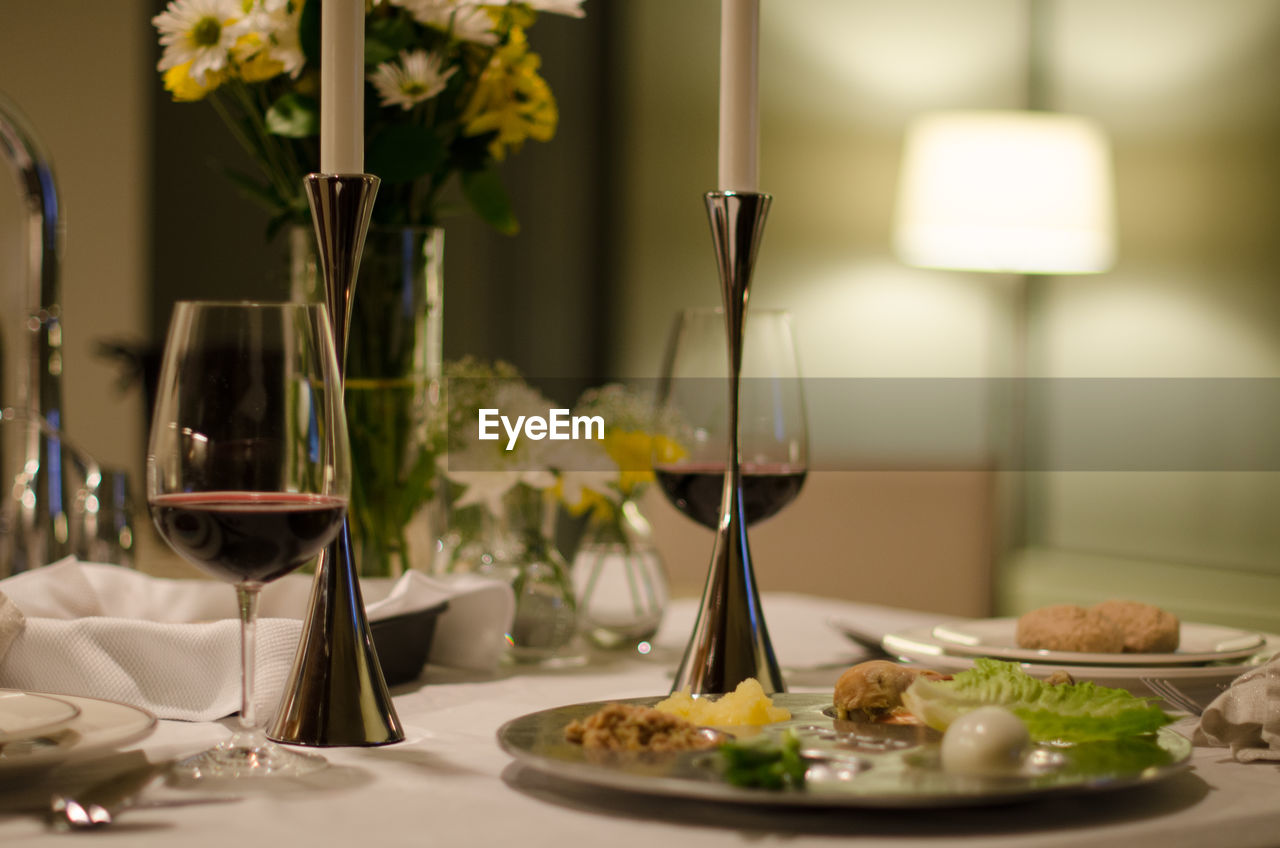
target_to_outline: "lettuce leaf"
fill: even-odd
[[[904,705],[916,716],[935,729],[945,730],[956,718],[980,706],[998,705],[1010,710],[1025,723],[1032,738],[1038,741],[1084,742],[1110,740],[1153,732],[1173,720],[1147,699],[1137,697],[1124,690],[1099,686],[1091,682],[1052,685],[1026,674],[1018,664],[980,657],[971,669],[957,674],[950,681],[919,678],[903,694]]]

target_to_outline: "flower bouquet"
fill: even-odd
[[[366,17],[365,60],[372,95],[365,98],[366,169],[383,180],[372,222],[392,226],[431,226],[439,224],[444,207],[441,193],[456,175],[468,206],[497,230],[514,234],[518,226],[496,167],[527,140],[546,141],[553,137],[559,119],[554,95],[539,71],[542,59],[529,46],[527,31],[542,11],[582,17],[581,0],[527,0],[505,3],[464,0],[371,0]],[[318,168],[320,2],[314,0],[174,0],[153,21],[164,49],[158,66],[166,88],[177,101],[208,101],[257,164],[257,174],[228,173],[242,190],[272,213],[269,232],[310,219],[301,179]]]
[[[347,414],[358,481],[349,511],[363,575],[394,575],[413,564],[410,529],[435,494],[438,450],[429,421],[440,377],[443,235],[438,228],[449,209],[448,195],[456,188],[469,209],[498,231],[513,235],[519,227],[498,168],[528,140],[547,141],[555,134],[557,105],[527,36],[541,11],[582,17],[581,0],[532,0],[482,3],[471,0],[373,0],[367,4],[365,50],[367,81],[365,104],[366,169],[381,179],[352,312],[347,357]],[[208,102],[253,160],[254,172],[226,171],[239,190],[269,212],[268,236],[289,228],[295,245],[295,297],[319,298],[302,177],[318,170],[319,0],[173,0],[153,21],[164,50],[158,67],[174,100]]]

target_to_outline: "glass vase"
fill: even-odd
[[[508,657],[513,663],[558,665],[575,663],[583,658],[576,653],[574,643],[577,630],[577,608],[567,565],[553,540],[555,501],[547,492],[517,483],[503,498],[499,514],[484,503],[452,508],[437,569],[446,573],[471,572],[503,580],[511,584],[515,598],[515,614],[508,636]]]
[[[579,629],[592,644],[605,649],[634,648],[656,635],[669,599],[668,581],[662,560],[653,541],[651,527],[634,499],[596,509],[591,516],[574,559],[572,573],[579,618]]]
[[[432,516],[436,481],[436,459],[444,435],[436,425],[442,367],[443,266],[444,232],[439,228],[369,228],[353,299],[346,358],[346,407],[354,475],[349,511],[350,526],[359,573],[365,577],[395,577],[416,564],[427,565],[434,543]],[[316,270],[314,234],[301,226],[292,232],[292,276],[295,299],[323,300],[323,289]]]
[[[444,520],[431,565],[431,571],[436,574],[471,573],[494,576],[495,564],[507,545],[502,519],[485,504],[474,504],[458,507],[459,487],[447,483],[448,491],[445,496]],[[505,580],[509,575],[498,575]]]

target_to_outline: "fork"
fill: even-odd
[[[1187,695],[1168,679],[1143,677],[1139,680],[1152,692],[1171,706],[1189,713],[1194,716],[1202,715],[1204,708]]]
[[[836,618],[828,618],[827,624],[839,632],[862,649],[869,659],[885,659],[896,660],[899,658],[884,648],[881,637],[873,632],[860,629]]]

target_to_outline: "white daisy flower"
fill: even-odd
[[[585,13],[582,7],[583,0],[521,0],[535,11],[566,15],[571,17],[580,18],[584,17]]]
[[[524,484],[534,489],[545,490],[555,485],[556,477],[550,470],[534,468],[502,468],[503,458],[496,456],[489,446],[470,445],[464,450],[442,455],[437,465],[450,481],[464,487],[463,493],[455,503],[455,507],[460,508],[482,503],[493,515],[502,515],[504,497],[517,485]]]
[[[160,33],[160,42],[164,50],[157,69],[164,71],[190,62],[189,76],[198,84],[203,85],[207,74],[225,68],[232,47],[243,32],[241,18],[243,8],[240,0],[172,0],[163,12],[152,19],[152,23]]]
[[[482,3],[471,0],[391,0],[392,4],[406,9],[420,23],[447,32],[459,40],[488,45],[497,44],[497,35],[492,31],[493,23]]]
[[[398,61],[381,63],[368,78],[379,94],[384,106],[398,105],[406,110],[439,94],[445,87],[447,79],[458,69],[454,66],[441,73],[442,57],[438,54],[428,54],[424,49],[401,51]]]
[[[296,78],[306,62],[299,39],[299,21],[302,5],[298,0],[260,0],[246,18],[244,31],[257,35],[261,44],[265,45],[268,58],[283,65],[283,71]]]

